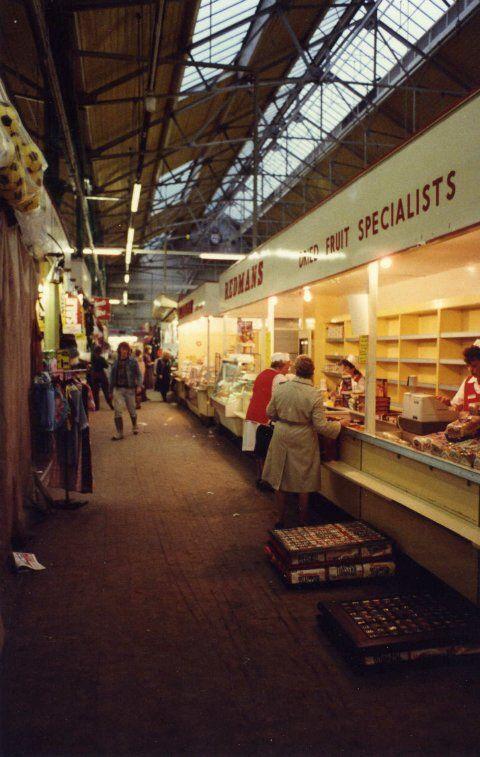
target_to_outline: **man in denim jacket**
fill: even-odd
[[[124,409],[126,408],[131,418],[133,431],[134,435],[138,434],[136,407],[135,397],[137,388],[141,387],[142,383],[142,377],[138,363],[131,355],[131,350],[128,342],[121,342],[117,350],[118,356],[112,366],[110,376],[110,390],[113,400],[113,404],[115,413],[114,417],[116,429],[116,433],[111,440],[119,440],[123,438],[123,419],[122,414]]]

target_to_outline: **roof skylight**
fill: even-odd
[[[216,64],[232,64],[235,60],[241,49],[249,29],[252,17],[258,5],[259,0],[202,0],[198,13],[196,24],[192,41],[192,55],[195,61]],[[221,69],[196,67],[188,64],[182,82],[182,92],[214,79],[221,73]]]
[[[331,133],[372,88],[374,80],[382,79],[408,53],[409,47],[380,24],[376,41],[377,51],[376,66],[374,70],[374,30],[368,23],[354,35],[351,29],[365,17],[366,6],[359,8],[353,23],[346,28],[330,49],[322,64],[334,80],[319,84],[307,84],[300,88],[289,82],[280,88],[274,101],[263,114],[259,130],[260,138],[266,137],[266,130],[273,121],[277,120],[278,127],[276,136],[265,139],[259,171],[261,176],[259,204],[281,185],[296,170],[309,163],[309,158],[315,148],[328,141]],[[446,11],[447,7],[442,0],[380,0],[377,10],[378,20],[405,39],[407,43],[416,43]],[[224,179],[223,186],[236,191],[228,212],[240,222],[251,217],[253,207],[253,183],[250,176],[239,182],[240,165],[237,161]],[[329,9],[311,40],[309,50],[313,58],[338,22],[346,6],[336,6]],[[306,72],[306,63],[300,56],[289,72],[289,77],[300,77]],[[291,95],[292,101],[286,110],[280,113],[282,107]],[[209,208],[212,209],[221,196],[220,190]]]

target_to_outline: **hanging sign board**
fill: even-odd
[[[109,321],[111,317],[110,300],[107,298],[94,297],[93,300],[95,311],[95,316],[101,320],[105,321]]]
[[[452,112],[346,186],[303,217],[272,238],[244,260],[229,268],[220,278],[220,308],[223,312],[318,281],[392,253],[408,249],[480,223],[480,183],[478,179],[480,168],[480,95],[476,94]]]
[[[82,307],[79,298],[75,295],[67,294],[64,295],[63,322],[63,330],[64,334],[76,335],[81,333],[83,320],[82,315]]]

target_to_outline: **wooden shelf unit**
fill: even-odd
[[[377,377],[387,379],[392,402],[402,404],[404,391],[412,391],[407,385],[408,376],[416,376],[418,389],[435,392],[455,393],[469,372],[463,361],[463,350],[480,337],[480,304],[476,302],[455,307],[436,308],[427,303],[425,308],[403,313],[379,315],[377,321]],[[326,339],[326,324],[323,337],[325,359],[338,360],[340,355],[333,356],[329,344],[334,343],[341,356],[358,355],[358,337],[352,336],[350,319],[346,316],[343,321],[335,321],[335,326],[342,322],[344,330],[344,339]],[[327,372],[329,389],[333,389],[339,378],[334,372]]]

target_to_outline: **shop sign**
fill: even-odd
[[[193,309],[194,303],[193,299],[188,301],[179,307],[178,312],[178,317],[180,321],[182,319],[193,313]]]
[[[220,279],[221,310],[225,311],[324,279],[392,253],[412,248],[480,223],[480,185],[478,178],[480,167],[480,94],[466,101],[448,115],[331,197],[301,219],[272,238],[247,258],[225,272]]]
[[[67,294],[64,295],[64,315],[63,332],[66,334],[71,334],[76,335],[81,333],[83,320],[82,315],[82,307],[79,298],[75,295]]]
[[[96,317],[103,321],[109,321],[111,317],[110,299],[104,298],[94,297],[93,300],[95,312]]]
[[[367,335],[359,335],[359,362],[366,365],[368,356],[369,336]]]
[[[226,301],[237,295],[260,287],[263,283],[263,270],[264,264],[262,260],[257,264],[250,265],[247,270],[240,273],[227,280],[224,285],[224,297]]]

